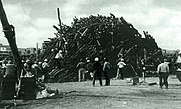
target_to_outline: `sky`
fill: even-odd
[[[49,38],[55,37],[54,33],[56,32],[52,26],[54,25],[58,25],[57,8],[60,8],[62,22],[67,25],[70,25],[76,15],[77,18],[83,17],[87,17],[91,15],[95,15],[99,14],[101,15],[110,16],[109,12],[113,14],[117,17],[122,17],[128,22],[132,24],[139,32],[139,33],[143,35],[143,31],[148,31],[148,33],[152,35],[160,48],[167,49],[173,49],[171,50],[181,49],[181,36],[180,38],[181,32],[181,0],[0,0],[2,1],[10,24],[15,25],[16,37],[16,43],[19,48],[36,47],[37,42],[41,48],[41,43]],[[0,43],[6,45],[8,44],[7,40],[4,36],[4,34],[1,30],[0,35]],[[2,28],[0,25],[0,31]]]

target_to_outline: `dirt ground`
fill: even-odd
[[[169,89],[160,89],[158,84],[149,86],[148,83],[152,83],[156,82],[158,83],[158,79],[157,77],[152,77],[146,78],[146,83],[138,85],[132,85],[127,79],[123,80],[111,80],[111,86],[99,86],[99,81],[96,81],[96,85],[94,88],[91,81],[79,82],[57,83],[50,83],[46,85],[54,89],[58,88],[60,92],[61,93],[53,98],[25,101],[20,100],[14,101],[13,100],[9,101],[4,101],[0,102],[1,106],[0,107],[4,107],[2,106],[5,105],[9,104],[10,105],[5,107],[11,109],[181,109],[181,84],[175,76],[170,76],[169,79]],[[142,81],[142,79],[139,80]]]

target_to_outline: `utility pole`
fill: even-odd
[[[7,39],[12,52],[13,58],[14,56],[15,64],[16,62],[18,73],[17,71],[18,75],[18,79],[20,75],[20,73],[23,67],[22,64],[20,56],[18,50],[16,43],[15,34],[15,28],[14,26],[9,24],[8,19],[7,19],[5,11],[3,7],[2,1],[0,0],[0,18],[2,25],[3,31],[5,35],[5,36]]]
[[[38,61],[39,55],[38,43],[36,43],[36,61]]]

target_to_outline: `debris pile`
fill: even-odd
[[[105,16],[99,15],[86,17],[78,19],[79,18],[74,18],[71,26],[63,25],[65,24],[60,23],[59,27],[53,26],[57,31],[57,33],[53,33],[57,36],[50,39],[50,42],[45,46],[45,50],[41,55],[41,60],[48,59],[49,61],[50,67],[52,71],[49,73],[50,77],[59,82],[72,81],[77,81],[77,72],[76,65],[80,59],[80,58],[85,59],[88,57],[92,60],[97,56],[101,59],[106,56],[110,61],[112,65],[112,73],[111,77],[114,77],[116,74],[116,70],[117,68],[116,63],[119,58],[122,57],[124,58],[126,63],[134,67],[129,67],[129,66],[125,69],[127,73],[126,77],[127,76],[135,76],[133,69],[137,72],[137,75],[140,75],[139,70],[139,64],[140,60],[144,58],[148,60],[153,60],[161,55],[161,51],[154,39],[151,35],[144,31],[144,37],[139,33],[137,29],[135,29],[133,25],[127,22],[123,17],[119,18],[115,17],[114,15],[110,13],[110,16]],[[54,68],[54,58],[56,54],[59,50],[63,51],[64,58],[62,63],[61,68]]]

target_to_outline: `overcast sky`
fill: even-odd
[[[39,47],[44,40],[48,40],[49,36],[50,38],[55,37],[53,32],[57,32],[51,27],[58,24],[57,15],[57,8],[61,8],[61,17],[64,24],[70,25],[74,16],[78,17],[83,17],[91,15],[95,15],[99,14],[109,16],[109,13],[113,13],[117,17],[124,17],[126,21],[132,24],[142,35],[144,31],[148,31],[155,39],[159,47],[166,49],[181,49],[181,5],[181,0],[2,0],[9,22],[15,26],[16,30],[16,39],[18,47],[35,47],[37,42],[39,43]],[[4,36],[3,32],[0,32],[0,43],[4,44],[8,44],[6,39]],[[1,25],[0,27],[1,31],[2,29]]]

